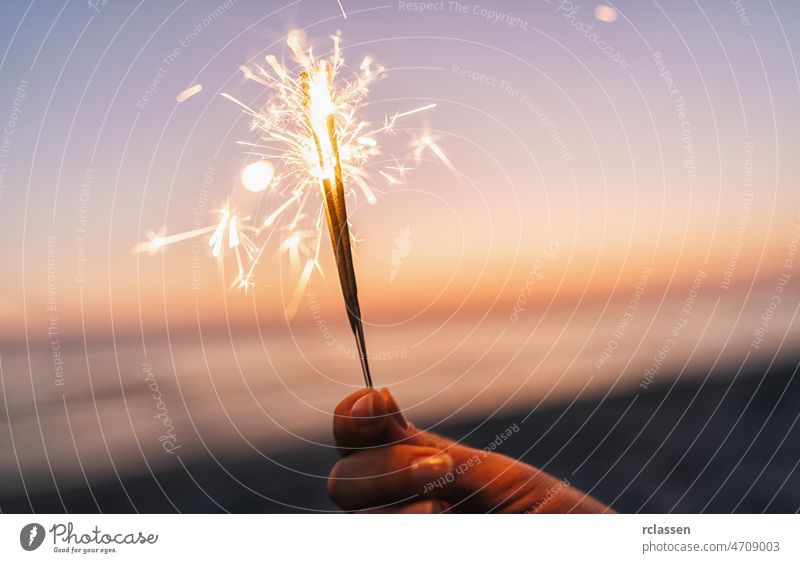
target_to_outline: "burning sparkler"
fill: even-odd
[[[305,262],[287,309],[290,318],[294,315],[315,269],[319,270],[319,254],[324,222],[332,244],[349,323],[356,339],[365,384],[372,386],[358,297],[346,200],[356,186],[369,203],[375,203],[376,196],[364,163],[380,152],[376,135],[393,130],[398,119],[436,107],[432,104],[386,117],[383,127],[372,129],[357,117],[357,111],[374,81],[384,75],[384,70],[366,57],[352,78],[336,82],[337,75],[344,67],[339,35],[333,36],[333,52],[329,58],[319,58],[303,46],[301,32],[291,32],[286,41],[301,69],[296,74],[271,55],[266,56],[266,66],[241,67],[245,77],[269,89],[273,95],[263,107],[254,110],[226,92],[221,95],[239,106],[252,118],[252,127],[260,133],[259,143],[239,141],[249,148],[248,153],[260,157],[241,172],[241,184],[249,191],[260,192],[268,188],[285,198],[263,221],[249,225],[227,207],[222,210],[220,220],[214,225],[171,236],[161,233],[134,248],[135,252],[156,251],[169,244],[212,233],[208,242],[214,256],[220,258],[225,246],[234,251],[238,267],[237,285],[247,288],[252,282],[252,275],[267,245],[257,246],[251,241],[265,230],[277,228],[290,209],[294,208],[294,215],[283,228],[289,233],[280,245],[280,252],[287,254],[292,267],[300,270],[303,257]],[[377,172],[390,186],[402,183],[409,168],[395,159],[395,164]],[[423,137],[414,153],[418,160],[423,150],[430,150],[448,166],[452,165],[442,150],[428,137]],[[313,229],[299,229],[298,223],[309,216],[312,220]],[[277,171],[271,160],[280,164]],[[319,192],[319,200],[310,195]]]
[[[341,287],[351,329],[355,336],[365,382],[368,387],[373,387],[366,353],[366,349],[351,248],[340,156],[335,123],[335,108],[331,95],[331,82],[327,64],[323,59],[316,67],[308,69],[301,74],[301,86],[305,96],[306,113],[318,155],[321,174],[320,181],[323,193],[324,208],[330,236],[334,249]]]

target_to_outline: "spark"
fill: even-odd
[[[311,250],[304,240],[313,238],[316,235],[311,231],[297,231],[285,239],[280,245],[280,250],[289,256],[290,264],[294,272],[301,270],[300,269],[301,254],[307,256],[311,254]]]
[[[154,253],[166,246],[194,238],[204,235],[216,229],[216,225],[204,227],[181,233],[169,236],[151,233],[150,238],[147,242],[139,243],[132,248],[132,253],[137,254],[147,252]]]
[[[397,158],[393,158],[394,162],[395,162],[395,166],[387,166],[386,169],[391,170],[398,172],[401,177],[405,178],[406,173],[414,169],[409,167],[408,167],[398,161]]]
[[[168,236],[164,234],[164,229],[158,233],[149,233],[149,241],[137,244],[133,248],[131,252],[137,254],[147,252],[153,254],[167,246],[203,236],[212,233],[208,240],[208,245],[211,249],[212,256],[218,259],[222,258],[225,235],[227,231],[227,247],[233,251],[236,258],[238,274],[235,282],[248,282],[244,273],[245,261],[250,261],[255,253],[255,245],[246,233],[258,231],[242,221],[244,220],[228,209],[229,208],[220,209],[221,217],[215,224]]]
[[[340,9],[344,19],[347,19],[347,15],[343,6],[341,0],[337,0],[338,5]]]
[[[214,230],[213,235],[209,238],[208,245],[213,248],[212,255],[215,257],[219,257],[222,250],[222,243],[226,226],[228,225],[230,215],[228,211],[224,209],[223,214],[221,219]]]
[[[377,197],[372,189],[363,177],[358,175],[354,175],[352,179],[361,190],[366,199],[369,204],[373,205],[377,203]]]
[[[231,212],[227,207],[221,210],[222,216],[214,228],[212,235],[208,241],[208,245],[212,250],[212,255],[221,262],[223,257],[223,250],[226,231],[227,235],[227,246],[233,253],[236,262],[237,274],[231,286],[247,288],[250,283],[252,269],[245,275],[246,263],[251,263],[256,252],[256,246],[246,233],[252,231],[257,233],[259,231],[246,223],[247,218],[241,218],[236,213]]]
[[[225,98],[240,106],[245,112],[251,115],[255,116],[257,115],[255,111],[245,104],[236,99],[236,98],[225,92],[219,94]]]
[[[240,181],[243,187],[247,190],[255,193],[263,191],[273,182],[275,170],[273,165],[269,162],[265,160],[260,160],[249,164],[243,168],[240,174]]]
[[[417,108],[404,112],[395,114],[390,118],[387,117],[384,127],[379,131],[389,130],[393,130],[396,121],[404,117],[408,116],[424,111],[435,108],[437,104],[433,103],[428,105]]]
[[[229,248],[234,248],[238,247],[241,243],[237,226],[237,218],[235,215],[231,217],[229,224]]]
[[[435,142],[430,136],[425,136],[417,143],[414,153],[418,161],[425,149],[429,149],[448,169],[455,171],[456,169],[444,152]]]
[[[177,102],[181,103],[187,100],[202,90],[202,84],[197,84],[186,89],[179,93],[176,97]]]
[[[437,104],[433,103],[428,105],[424,106],[408,111],[401,113],[395,114],[391,120],[395,121],[400,118],[404,117],[420,112],[435,108]]]
[[[278,217],[280,215],[294,203],[295,203],[300,196],[302,192],[295,192],[292,197],[288,199],[282,204],[278,207],[265,219],[264,223],[264,227],[271,226]]]
[[[395,178],[386,172],[381,170],[379,173],[380,174],[385,178],[386,178],[389,183],[389,184],[394,185],[401,183]]]
[[[612,23],[616,21],[618,17],[618,13],[613,7],[606,5],[600,5],[596,6],[594,13],[596,19],[605,23]]]
[[[297,313],[298,308],[306,289],[313,271],[318,264],[315,260],[310,259],[306,263],[297,283],[292,296],[286,308],[287,315],[291,318]]]

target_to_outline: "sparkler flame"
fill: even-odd
[[[286,233],[279,248],[281,254],[287,254],[292,268],[300,273],[296,288],[287,306],[287,317],[293,317],[314,271],[318,269],[323,223],[327,224],[335,255],[349,320],[357,340],[367,385],[371,385],[366,358],[353,266],[346,197],[356,195],[355,187],[371,205],[376,202],[376,192],[364,164],[381,152],[376,136],[394,130],[399,119],[434,108],[437,104],[430,104],[386,117],[383,125],[374,129],[357,117],[357,113],[373,82],[385,75],[385,69],[366,57],[349,79],[336,80],[344,66],[339,35],[334,36],[331,57],[319,58],[303,46],[302,32],[294,31],[287,35],[287,44],[300,68],[299,72],[292,72],[273,55],[265,56],[266,65],[240,68],[246,78],[267,88],[272,94],[265,106],[254,109],[226,92],[221,95],[241,107],[251,119],[251,128],[259,133],[258,143],[238,141],[248,147],[248,153],[258,157],[260,165],[242,174],[243,186],[251,192],[266,190],[270,197],[282,199],[263,219],[257,218],[252,225],[225,206],[216,224],[169,236],[162,232],[135,246],[133,252],[154,252],[172,244],[210,234],[208,244],[214,257],[221,261],[226,245],[235,255],[238,273],[233,285],[246,288],[251,285],[255,268],[264,254],[267,242],[258,247],[253,241],[266,230],[280,229]],[[402,183],[409,168],[395,158],[395,164],[377,172],[389,186]],[[423,150],[431,150],[448,168],[453,166],[438,145],[426,138],[418,142],[414,153],[418,160]],[[299,228],[300,221],[309,217],[313,228]],[[290,220],[287,215],[294,206]],[[316,192],[320,197],[309,197]]]
[[[292,236],[302,218],[309,216],[316,227],[316,241],[308,246],[297,286],[305,286],[318,263],[323,223],[327,222],[324,181],[330,181],[336,209],[343,208],[345,198],[355,195],[354,186],[370,205],[377,202],[376,190],[364,165],[381,151],[376,136],[393,130],[399,119],[434,108],[436,103],[387,116],[384,125],[374,129],[357,117],[357,112],[373,83],[385,75],[385,69],[366,57],[359,66],[359,71],[346,80],[336,81],[344,66],[339,35],[333,37],[333,49],[330,58],[317,58],[311,49],[304,48],[302,32],[294,31],[287,35],[287,43],[301,69],[294,73],[271,54],[265,57],[266,65],[255,65],[241,69],[245,77],[269,89],[273,95],[263,107],[255,110],[226,92],[223,96],[238,105],[252,118],[251,127],[261,134],[258,143],[240,142],[252,148],[250,153],[263,159],[277,159],[281,166],[280,177],[286,182],[272,193],[287,199],[278,203],[261,224],[260,229],[274,228],[291,207],[296,208],[293,218],[285,227],[288,238]],[[391,186],[400,182],[388,171],[378,170],[378,174]],[[291,319],[297,309],[296,299],[291,299],[286,312]],[[398,171],[403,177],[407,168],[396,161]],[[349,228],[346,216],[339,216],[340,221]],[[308,196],[314,192],[320,193],[320,199]],[[337,183],[343,192],[338,194]]]
[[[320,169],[320,180],[331,180],[335,174],[336,160],[335,152],[328,129],[328,120],[333,117],[335,108],[332,101],[328,84],[329,76],[326,61],[321,61],[317,70],[308,76],[307,82],[308,86],[308,116],[313,133],[313,137]]]

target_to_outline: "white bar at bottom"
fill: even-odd
[[[546,561],[550,558],[573,560],[581,556],[594,561],[800,561],[799,515],[607,515],[603,516],[515,515],[442,515],[424,516],[388,515],[17,515],[0,515],[0,561],[75,561],[82,560],[122,562],[165,561],[172,557],[191,557],[201,561],[225,560],[293,561],[298,560],[356,563],[363,561],[388,562],[482,560]],[[29,552],[22,545],[27,542],[40,544]]]

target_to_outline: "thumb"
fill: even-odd
[[[380,437],[384,444],[388,445],[400,443],[424,447],[434,447],[444,450],[458,449],[462,447],[451,440],[418,428],[407,419],[387,387],[378,391],[386,409],[386,419],[385,426]]]
[[[417,428],[407,420],[390,391],[386,388],[378,390],[370,388],[360,390],[347,397],[338,404],[334,412],[333,431],[336,443],[342,454],[346,456],[360,449],[397,444],[446,448],[451,442]]]

